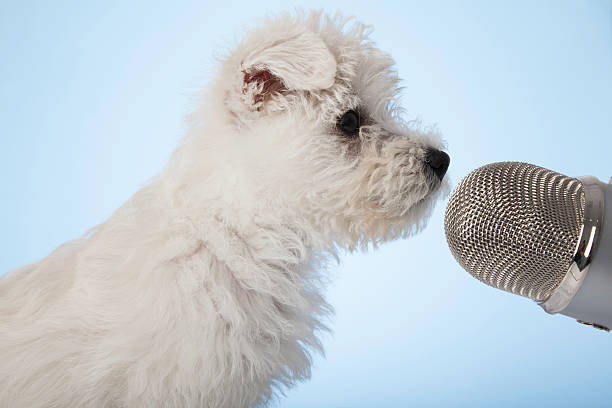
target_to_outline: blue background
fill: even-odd
[[[508,160],[528,161],[572,176],[591,174],[607,181],[612,174],[612,3],[608,1],[407,2],[369,1],[288,2],[284,1],[169,2],[163,5],[150,2],[5,2],[0,3],[0,188],[0,274],[43,257],[55,247],[105,219],[163,166],[183,131],[182,115],[189,110],[193,93],[204,85],[213,71],[216,56],[223,54],[239,36],[241,27],[266,13],[290,9],[296,5],[342,11],[376,27],[372,38],[395,58],[405,87],[403,101],[409,118],[419,117],[426,123],[436,123],[447,141],[452,160],[449,174],[455,184],[468,172],[485,163]],[[334,281],[327,294],[337,313],[333,323],[335,333],[324,337],[328,357],[316,357],[312,380],[288,392],[281,407],[526,406],[612,406],[612,335],[578,324],[564,316],[549,316],[529,300],[491,289],[472,278],[455,263],[446,245],[442,227],[445,202],[439,204],[426,231],[412,239],[387,244],[375,253],[343,255],[341,265],[333,268]]]

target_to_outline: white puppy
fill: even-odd
[[[266,404],[278,391],[310,376],[311,351],[322,348],[316,336],[331,310],[322,295],[324,265],[339,250],[361,248],[409,235],[423,226],[437,197],[448,190],[444,177],[449,161],[436,134],[402,122],[396,100],[398,81],[391,57],[377,49],[368,38],[369,28],[339,17],[297,13],[264,20],[225,58],[189,120],[189,130],[164,170],[108,219],[81,238],[62,245],[43,260],[0,277],[0,406],[13,408],[62,407],[246,407]]]

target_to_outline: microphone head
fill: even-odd
[[[546,300],[568,272],[577,248],[583,221],[585,199],[582,181],[534,165],[517,162],[499,162],[478,168],[463,179],[451,195],[445,214],[445,232],[448,244],[456,260],[473,276],[488,285],[541,302]]]

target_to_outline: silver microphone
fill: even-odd
[[[609,331],[612,326],[612,185],[603,183],[593,177],[572,178],[535,165],[517,162],[501,162],[480,167],[464,178],[452,193],[445,213],[445,231],[448,244],[458,263],[473,276],[488,285],[529,298],[537,302],[548,314],[560,313],[597,328]]]

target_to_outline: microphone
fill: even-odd
[[[549,314],[560,313],[597,328],[608,331],[612,328],[612,184],[606,184],[593,177],[572,178],[535,165],[517,162],[501,162],[486,165],[475,170],[463,179],[453,192],[446,209],[445,218],[445,232],[448,245],[455,258],[466,271],[487,285],[534,300]]]

